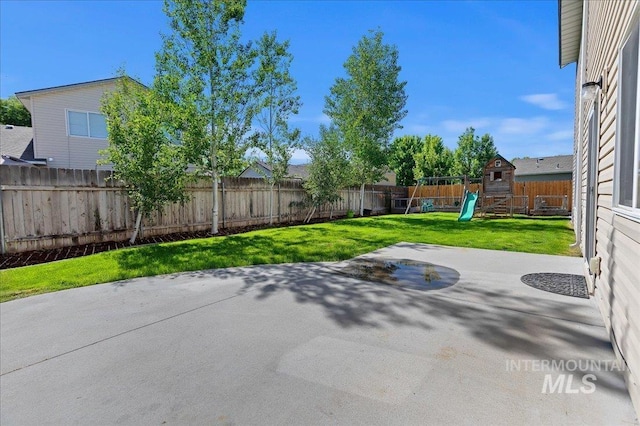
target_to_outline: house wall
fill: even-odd
[[[34,119],[34,140],[35,156],[39,158],[54,159],[48,162],[49,167],[84,169],[96,169],[96,162],[100,157],[97,151],[107,148],[108,144],[107,139],[88,138],[68,136],[66,109],[100,113],[101,99],[105,92],[115,89],[115,82],[108,82],[103,84],[73,88],[32,95],[31,100],[31,112]],[[100,169],[108,168],[102,165]]]
[[[597,81],[600,76],[604,76],[606,92],[600,95],[598,121],[599,125],[597,150],[596,222],[595,239],[596,257],[602,258],[600,275],[590,275],[591,283],[595,286],[594,295],[620,361],[628,364],[625,373],[630,394],[636,408],[640,413],[640,273],[640,218],[627,218],[613,210],[614,169],[618,83],[618,70],[619,50],[630,31],[632,25],[638,25],[639,2],[623,1],[597,2],[584,2],[586,24],[577,71],[576,91],[580,92],[581,76],[584,72],[584,81]],[[586,207],[588,151],[588,121],[593,102],[584,102],[577,97],[576,112],[577,129],[581,130],[576,141],[576,151],[581,153],[577,166],[578,170],[574,184],[581,199],[579,221],[575,224],[580,235],[582,252],[585,257]]]
[[[572,181],[572,172],[566,173],[557,173],[534,175],[515,175],[515,182],[539,182],[562,181]]]
[[[247,169],[238,177],[243,178],[264,178],[265,176],[260,174],[256,171],[253,169]]]
[[[241,178],[258,178],[263,179],[271,176],[271,171],[259,164],[254,164],[243,171],[239,176]]]

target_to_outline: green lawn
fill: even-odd
[[[328,223],[282,228],[274,228],[235,235],[145,246],[108,252],[50,263],[0,271],[0,302],[36,294],[125,279],[184,271],[262,264],[343,260],[403,241],[464,247],[563,255],[576,255],[569,246],[575,240],[568,219],[554,218],[474,219],[470,222],[458,223],[456,213],[428,213],[405,216],[397,215],[342,220]]]

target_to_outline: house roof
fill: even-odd
[[[12,156],[2,154],[1,156],[0,154],[0,165],[18,166],[33,167],[37,167],[33,164],[28,162]]]
[[[0,127],[0,154],[25,160],[34,160],[33,139],[33,129],[30,127],[7,125],[2,124]]]
[[[308,178],[309,174],[308,169],[308,164],[304,164],[296,165],[290,164],[288,167],[288,178],[301,179],[303,180]],[[256,161],[255,163],[247,167],[245,170],[254,169],[256,165],[262,168],[270,173],[271,169],[268,164],[262,161]],[[245,172],[243,171],[241,174]]]
[[[288,166],[288,175],[294,178],[305,179],[309,178],[308,164],[302,164],[296,165],[292,164]]]
[[[288,167],[288,173],[287,178],[292,179],[299,179],[304,180],[308,179],[309,175],[309,163],[305,164],[290,164]],[[396,175],[394,171],[390,171],[384,174],[384,179],[381,181],[376,183],[376,185],[396,185]],[[256,165],[263,169],[267,172],[270,172],[270,167],[264,162],[260,161],[256,161],[244,170],[241,175],[246,171],[251,169],[256,170]]]
[[[485,168],[490,164],[496,160],[500,160],[505,163],[515,168],[517,167],[511,162],[510,162],[507,160],[502,156],[498,154],[490,159],[484,166],[483,168]]]
[[[573,167],[573,155],[561,155],[557,156],[534,158],[513,159],[513,163],[516,167],[515,176],[537,175],[549,174],[566,173],[572,173]]]
[[[97,80],[51,87],[26,91],[16,92],[15,95],[28,110],[30,106],[28,101],[26,102],[31,96],[45,94],[54,92],[70,90],[80,88],[102,85],[115,82],[124,77],[115,77],[111,78]],[[126,78],[131,80],[145,87],[143,84],[132,78],[127,76]]]
[[[583,0],[558,0],[558,14],[559,36],[559,64],[561,68],[578,60],[582,34],[582,30]]]

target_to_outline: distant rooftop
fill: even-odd
[[[0,124],[0,154],[25,160],[34,160],[33,139],[33,129],[29,127]]]
[[[558,156],[515,159],[511,163],[516,167],[515,176],[548,174],[565,173],[572,173],[573,167],[573,155],[560,155]]]
[[[119,77],[110,78],[85,82],[56,86],[46,88],[31,90],[26,91],[16,92],[16,97],[26,97],[30,96],[34,94],[38,94],[46,92],[64,90],[71,89],[79,87],[95,85],[104,84],[113,82],[118,81]]]
[[[46,88],[31,90],[26,91],[16,92],[16,97],[20,98],[47,92],[65,90],[89,86],[97,85],[106,84],[118,81],[121,77],[113,77],[109,78],[96,80],[85,82],[76,83],[65,85],[55,86]],[[131,80],[141,85],[143,84],[138,81],[127,76],[126,78]]]
[[[287,178],[298,179],[304,180],[308,178],[309,174],[308,169],[308,164],[297,164],[299,165],[289,164],[287,172]],[[266,171],[271,172],[271,169],[267,163],[263,161],[256,161],[256,163],[249,166],[246,170],[251,169],[255,169],[256,164],[260,166]]]

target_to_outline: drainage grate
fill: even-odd
[[[553,293],[575,297],[584,298],[589,298],[587,288],[586,281],[584,277],[580,275],[556,273],[534,273],[522,276],[521,281],[527,285],[537,289]]]

